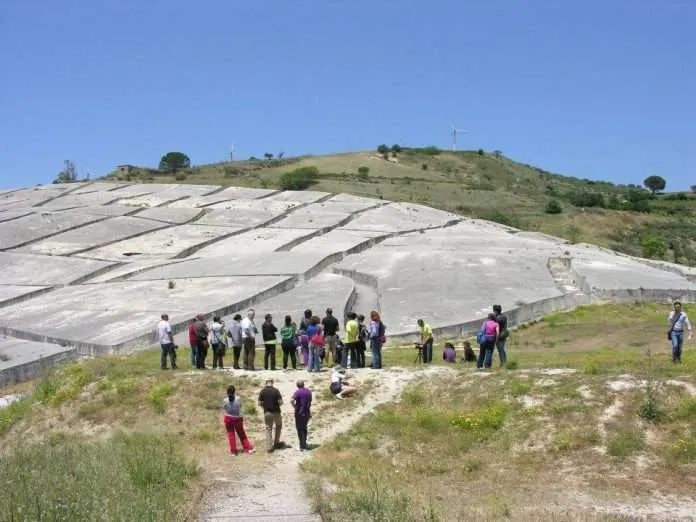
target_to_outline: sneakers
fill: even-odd
[[[256,450],[253,448],[247,451],[248,454],[252,454],[256,453]]]

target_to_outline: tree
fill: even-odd
[[[382,144],[377,147],[377,152],[382,155],[384,159],[388,159],[389,155],[389,148],[386,144]]]
[[[545,212],[548,214],[558,214],[562,213],[562,208],[558,201],[554,199],[550,199],[547,204],[545,208]]]
[[[181,152],[167,152],[161,159],[159,165],[159,169],[173,173],[181,169],[187,169],[191,167],[191,160],[187,155]]]
[[[391,148],[392,153],[396,154],[401,152],[402,150],[402,149],[399,144],[394,144]]]
[[[649,189],[652,192],[653,196],[656,192],[664,190],[666,186],[666,182],[664,178],[659,176],[653,175],[646,178],[643,183],[645,187]]]
[[[690,190],[691,188],[691,192],[696,193],[696,185],[691,185]]]
[[[60,183],[69,183],[76,182],[78,178],[75,165],[71,160],[64,160],[64,168],[58,174],[55,179],[53,183],[57,184]]]
[[[265,159],[266,157],[266,160],[272,160],[274,155],[271,153],[268,152],[264,153],[264,155]]]

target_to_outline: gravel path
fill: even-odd
[[[285,401],[283,416],[283,439],[294,447],[274,452],[271,456],[261,455],[266,461],[262,465],[240,471],[241,476],[231,480],[219,474],[215,478],[216,485],[203,498],[202,521],[229,521],[276,522],[280,521],[303,522],[317,522],[322,520],[311,512],[311,504],[305,493],[299,470],[300,463],[311,454],[298,452],[292,412],[289,401],[295,389],[295,380],[301,377],[308,381],[306,372],[273,372],[268,374],[272,376]],[[379,405],[395,401],[406,386],[419,377],[451,371],[441,367],[428,367],[423,369],[409,370],[394,368],[378,371],[367,369],[356,371],[351,381],[360,387],[360,383],[373,378],[376,385],[367,396],[358,395],[344,400],[358,401],[354,408],[344,411],[315,412],[309,427],[309,445],[320,445],[349,429],[352,425]],[[315,395],[323,391],[317,386],[328,386],[328,373],[324,372],[318,385],[311,386]],[[263,453],[263,440],[256,440],[256,447]],[[235,459],[258,459],[258,454],[251,457],[244,455]],[[258,372],[255,376],[266,378],[266,372]]]

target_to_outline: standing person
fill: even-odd
[[[245,318],[241,322],[243,346],[243,365],[244,369],[254,371],[255,369],[255,336],[258,332],[258,331],[254,323],[255,311],[254,309],[249,309]]]
[[[306,331],[308,326],[311,324],[312,314],[312,310],[308,309],[306,309],[303,314],[303,317],[300,322],[299,330],[303,330]]]
[[[208,349],[208,341],[209,329],[205,322],[205,316],[202,314],[198,314],[195,327],[197,341],[196,354],[196,368],[201,369],[207,369],[206,365],[206,361]]]
[[[211,340],[210,342],[213,354],[213,369],[218,369],[216,368],[224,369],[223,364],[223,358],[225,354],[226,345],[224,324],[219,316],[214,316],[210,331]]]
[[[309,354],[309,338],[305,330],[300,329],[298,332],[299,349],[301,353],[302,363],[304,368],[307,369],[309,368],[309,363],[310,359]]]
[[[228,332],[229,338],[232,345],[233,355],[233,369],[240,369],[239,362],[242,350],[243,340],[241,322],[241,314],[234,314],[232,325],[229,327]]]
[[[157,326],[157,335],[161,348],[161,369],[166,370],[167,369],[167,357],[169,357],[172,369],[177,369],[175,346],[172,329],[169,320],[168,314],[162,314],[161,319]]]
[[[491,368],[492,362],[493,351],[496,345],[499,335],[499,326],[494,313],[489,313],[487,318],[482,325],[477,336],[477,342],[479,342],[479,353],[477,363],[477,369],[487,368],[487,369]]]
[[[197,344],[196,329],[196,316],[191,321],[188,328],[188,332],[189,342],[191,349],[191,366],[195,368],[197,366],[196,355]]]
[[[236,435],[239,435],[243,450],[250,454],[255,452],[254,448],[245,431],[243,418],[241,414],[241,400],[236,394],[235,386],[232,385],[227,388],[227,396],[223,402],[224,415],[223,419],[227,434],[230,451],[234,456],[238,455],[238,451],[236,441]]]
[[[321,358],[324,347],[324,339],[321,332],[320,320],[317,316],[313,316],[309,325],[307,328],[307,334],[309,341],[309,372],[319,372],[321,369]]]
[[[420,336],[421,344],[423,348],[423,363],[431,363],[433,356],[433,334],[432,327],[422,319],[418,319],[417,323]]]
[[[280,440],[280,436],[282,428],[282,424],[281,407],[283,403],[282,396],[279,390],[274,387],[274,381],[271,379],[267,379],[264,387],[259,394],[258,402],[264,413],[264,419],[266,430],[266,450],[270,453],[282,447]]]
[[[290,360],[293,371],[296,369],[296,348],[297,334],[296,327],[292,320],[291,316],[285,315],[284,324],[280,330],[281,342],[281,346],[283,353],[283,369],[287,369],[288,365],[288,357]]]
[[[369,339],[369,332],[368,328],[364,324],[365,319],[365,315],[359,315],[357,319],[359,331],[358,337],[358,341],[356,346],[357,368],[365,368],[365,353]]]
[[[692,340],[692,326],[686,313],[682,311],[682,306],[681,302],[677,301],[673,304],[674,308],[669,314],[668,319],[670,326],[668,333],[668,338],[671,342],[672,346],[672,359],[675,364],[681,363],[681,359],[684,337],[684,327],[687,327],[689,334],[688,339]]]
[[[371,320],[369,328],[370,334],[370,344],[372,356],[372,360],[371,367],[374,369],[382,369],[382,364],[381,353],[382,347],[385,337],[386,328],[382,321],[378,312],[373,310],[370,313]]]
[[[266,314],[264,322],[262,325],[262,335],[264,343],[264,369],[269,371],[269,359],[270,361],[270,370],[276,371],[276,334],[278,330],[276,326],[272,322],[272,314]]]
[[[340,363],[343,367],[347,367],[348,352],[350,355],[351,367],[355,368],[359,367],[358,360],[358,349],[359,335],[360,331],[356,313],[351,312],[347,314],[348,321],[346,321],[344,339],[345,353],[342,358]]]
[[[496,317],[496,320],[499,326],[499,336],[496,345],[501,367],[505,364],[507,359],[506,352],[506,341],[509,336],[508,324],[508,320],[506,315],[502,313],[502,306],[497,304],[493,306],[493,311]]]
[[[303,380],[298,380],[296,384],[297,389],[293,395],[291,402],[294,408],[295,418],[295,423],[299,441],[299,449],[304,452],[310,450],[307,443],[308,429],[308,423],[311,417],[312,392],[306,388]]]
[[[347,356],[337,353],[337,334],[339,330],[339,321],[333,316],[333,312],[331,308],[326,308],[326,316],[322,319],[321,324],[323,328],[325,344],[325,349],[327,353],[327,364],[331,364],[331,360],[337,363]]]

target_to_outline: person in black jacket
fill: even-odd
[[[264,323],[262,325],[262,335],[265,347],[264,356],[264,369],[269,371],[269,359],[270,361],[270,370],[276,370],[276,334],[278,330],[276,326],[272,322],[272,318],[271,314],[266,314]]]

